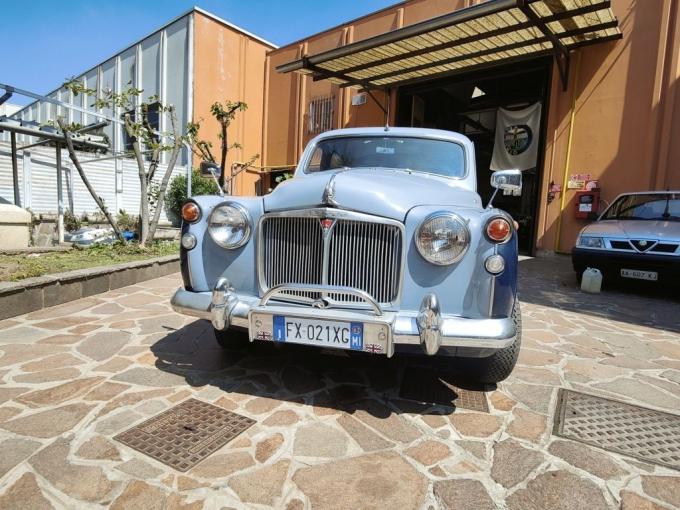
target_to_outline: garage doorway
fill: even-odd
[[[536,167],[523,171],[523,188],[521,196],[497,196],[493,204],[513,215],[520,225],[518,238],[520,254],[533,255],[537,224],[541,176],[543,168],[546,124],[552,66],[551,59],[547,58],[509,66],[498,66],[490,70],[468,73],[400,88],[398,92],[397,125],[442,129],[463,133],[475,143],[478,191],[485,205],[488,201],[493,191],[490,185],[490,167],[493,153],[498,109],[516,110],[525,108],[538,102],[542,104]]]

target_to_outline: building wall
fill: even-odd
[[[555,69],[548,120],[548,137],[546,149],[537,245],[540,250],[569,252],[586,221],[573,219],[576,192],[566,190],[561,228],[560,220],[561,196],[548,205],[544,197],[551,181],[562,185],[565,175],[589,173],[600,182],[603,198],[609,203],[622,192],[672,188],[680,189],[680,173],[672,158],[678,154],[676,145],[669,141],[680,139],[679,66],[680,21],[677,0],[661,0],[642,5],[634,0],[612,0],[612,7],[624,36],[622,40],[584,48],[574,55],[568,90],[563,93]],[[576,100],[570,161],[567,169],[567,155],[572,100]]]
[[[79,158],[88,177],[97,194],[102,197],[107,207],[114,213],[123,210],[132,215],[139,215],[140,189],[138,169],[134,160],[123,158],[98,161],[90,153],[78,153]],[[58,196],[56,156],[56,149],[52,147],[34,147],[29,150],[19,152],[17,163],[20,201],[22,207],[28,209],[37,214],[43,213],[56,214],[58,206]],[[64,209],[72,212],[77,216],[100,211],[68,157],[68,152],[64,149],[61,154],[62,164],[62,189]],[[0,141],[0,203],[14,203],[11,151],[9,143]],[[159,183],[167,167],[161,163],[154,178],[154,182]],[[184,175],[186,171],[184,167],[176,166],[171,178]],[[162,222],[167,220],[164,208],[161,217]]]
[[[353,20],[308,38],[282,47],[269,53],[266,70],[266,97],[267,105],[264,154],[266,166],[295,165],[306,144],[316,134],[308,132],[307,126],[310,101],[314,98],[333,95],[335,103],[333,124],[336,128],[383,125],[385,121],[385,113],[370,97],[362,106],[351,106],[351,97],[358,92],[353,88],[341,88],[325,80],[315,82],[309,77],[303,77],[295,73],[281,74],[275,71],[276,66],[295,60],[306,54],[310,55],[372,37],[376,35],[462,8],[478,2],[480,0],[412,0],[376,12],[367,16]],[[376,99],[385,105],[385,94],[375,90]],[[396,93],[393,93],[391,113],[394,121]]]
[[[157,96],[162,103],[174,106],[180,131],[184,134],[190,111],[189,92],[190,34],[193,12],[189,12],[75,78],[88,88],[96,89],[98,95],[109,88],[119,92],[131,87],[143,89],[142,95],[134,102],[148,101],[151,96]],[[34,147],[26,152],[19,150],[18,161],[21,205],[37,213],[57,213],[56,157],[54,148]],[[98,194],[104,198],[106,205],[116,212],[122,209],[133,215],[139,214],[140,194],[137,166],[133,159],[120,158],[85,163],[83,167]],[[97,122],[101,118],[42,101],[35,101],[11,115],[15,118],[34,122],[40,125],[56,121],[58,115],[67,121],[84,125]],[[98,208],[68,159],[66,151],[62,151],[64,208],[78,214],[95,212]],[[0,136],[0,201],[14,202],[8,132]],[[62,87],[51,92],[47,96],[106,116],[120,119],[124,113],[123,108],[95,110],[93,95],[76,95]],[[111,152],[123,152],[123,126],[119,123],[112,123],[103,129],[110,141]],[[185,174],[190,154],[185,149],[173,172],[173,176]],[[160,121],[160,132],[169,131],[171,127],[169,114],[162,114]],[[19,148],[37,141],[35,137],[16,135]],[[155,178],[160,181],[166,168],[168,153],[165,153]],[[82,162],[98,158],[94,154],[82,153],[78,156]]]
[[[563,212],[561,196],[547,205],[547,191],[551,181],[562,185],[564,175],[588,173],[600,182],[603,198],[611,202],[620,192],[653,189],[680,188],[680,171],[675,163],[680,159],[680,144],[672,142],[680,137],[680,0],[660,0],[644,3],[634,0],[612,0],[612,7],[624,36],[622,40],[583,48],[572,54],[572,64],[568,90],[563,91],[555,68],[550,97],[544,171],[540,199],[536,247],[541,251],[569,251],[585,222],[573,218],[575,192],[566,190]],[[295,164],[311,134],[305,133],[305,121],[311,98],[322,95],[335,94],[337,116],[334,120],[338,127],[382,125],[385,115],[370,98],[362,106],[351,106],[351,96],[357,89],[340,89],[325,81],[313,82],[311,78],[293,74],[282,75],[275,71],[276,66],[301,57],[360,40],[467,6],[478,1],[413,0],[386,9],[270,52],[267,60],[266,93],[267,108],[264,151],[266,165]],[[576,100],[570,164],[566,167],[572,99]]]
[[[118,92],[134,87],[143,90],[141,96],[134,101],[136,105],[154,96],[158,97],[161,103],[174,106],[182,134],[189,117],[189,71],[190,25],[194,13],[184,15],[75,78],[88,88],[97,90],[97,95],[108,89]],[[55,121],[58,115],[67,121],[84,125],[96,122],[100,118],[46,102],[36,101],[16,112],[13,117],[42,124]],[[120,119],[124,113],[123,109],[96,109],[92,104],[95,98],[91,95],[75,95],[63,87],[46,94],[46,96],[84,109]],[[112,151],[123,151],[123,126],[113,123],[102,130],[109,138]],[[169,114],[165,113],[160,118],[160,132],[171,130]],[[33,136],[17,135],[18,142],[28,144],[36,141]],[[186,165],[189,156],[186,150],[180,162]],[[6,133],[3,140],[9,140]]]
[[[228,132],[228,144],[238,142],[243,148],[230,150],[228,154],[228,168],[235,162],[246,161],[262,152],[263,117],[264,107],[264,74],[266,54],[273,46],[229,26],[197,10],[194,21],[193,121],[201,123],[200,137],[212,142],[214,157],[219,160],[221,142],[218,136],[220,130],[218,122],[210,115],[210,105],[217,101],[244,101],[248,106],[247,111],[238,113]],[[237,177],[233,192],[242,195],[254,195],[259,177],[258,173],[242,173]],[[194,157],[194,167],[199,164],[198,158]],[[262,160],[258,159],[255,164],[261,166]]]

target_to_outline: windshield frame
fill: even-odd
[[[389,132],[382,133],[372,133],[362,134],[358,133],[344,134],[322,137],[311,143],[306,149],[302,159],[298,165],[304,175],[313,175],[333,172],[346,171],[362,168],[377,168],[401,172],[409,174],[414,173],[433,176],[444,179],[460,181],[465,180],[469,177],[469,156],[467,147],[463,143],[443,137],[393,134]],[[462,150],[463,158],[464,172],[459,176],[450,176],[439,173],[425,171],[421,170],[389,167],[357,167],[330,169],[321,171],[308,171],[308,164],[320,142],[342,138],[384,138],[413,139],[437,141],[455,144]]]
[[[650,219],[634,217],[617,217],[607,218],[606,216],[620,200],[630,196],[643,195],[658,195],[661,199],[665,199],[665,197],[677,195],[679,193],[672,191],[648,191],[650,192],[632,193],[623,193],[617,196],[607,208],[603,212],[600,216],[597,221],[667,221],[676,222],[680,220],[660,218]],[[675,198],[671,198],[671,200],[676,200]]]

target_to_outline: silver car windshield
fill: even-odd
[[[364,137],[346,137],[330,138],[319,141],[306,167],[304,172],[315,172],[339,169],[366,168],[386,168],[428,173],[451,177],[460,178],[465,176],[465,156],[463,147],[457,143],[443,140],[409,137],[394,137],[368,136]]]
[[[651,193],[649,194],[643,194],[625,195],[618,198],[607,211],[602,219],[610,219],[647,220],[680,221],[680,194],[674,193]]]

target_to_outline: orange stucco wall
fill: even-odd
[[[572,54],[572,64],[568,90],[563,91],[555,68],[548,108],[546,149],[537,225],[536,247],[540,250],[569,252],[584,221],[573,219],[574,191],[566,191],[564,209],[561,214],[561,196],[548,205],[546,198],[550,181],[562,185],[565,172],[572,102],[575,98],[575,110],[570,164],[566,175],[588,173],[600,182],[603,199],[610,201],[621,192],[680,187],[680,108],[680,0],[657,0],[646,2],[635,0],[612,0],[612,7],[624,36],[622,40],[585,47]],[[300,57],[363,39],[477,3],[477,0],[411,0],[294,43],[269,53],[266,69],[267,118],[264,138],[265,165],[295,164],[308,138],[305,128],[306,111],[311,97],[333,93],[336,97],[336,127],[382,125],[385,115],[370,99],[363,106],[351,106],[351,96],[357,90],[340,88],[324,81],[313,82],[311,78],[293,74],[281,75],[274,70],[276,66]],[[559,243],[556,238],[561,215],[562,221]]]
[[[265,64],[266,52],[273,47],[221,23],[199,12],[194,12],[194,31],[193,121],[201,121],[201,137],[212,142],[214,156],[219,160],[220,147],[219,124],[210,115],[210,105],[216,101],[244,101],[249,106],[246,112],[238,113],[228,132],[228,143],[241,143],[242,149],[232,149],[228,155],[228,168],[234,161],[247,161],[253,156],[262,152],[262,135],[263,131]],[[235,179],[234,194],[249,195],[255,194],[255,185],[260,176],[254,173],[242,173]],[[194,166],[198,165],[198,159],[194,158]],[[254,164],[261,165],[261,158]]]

